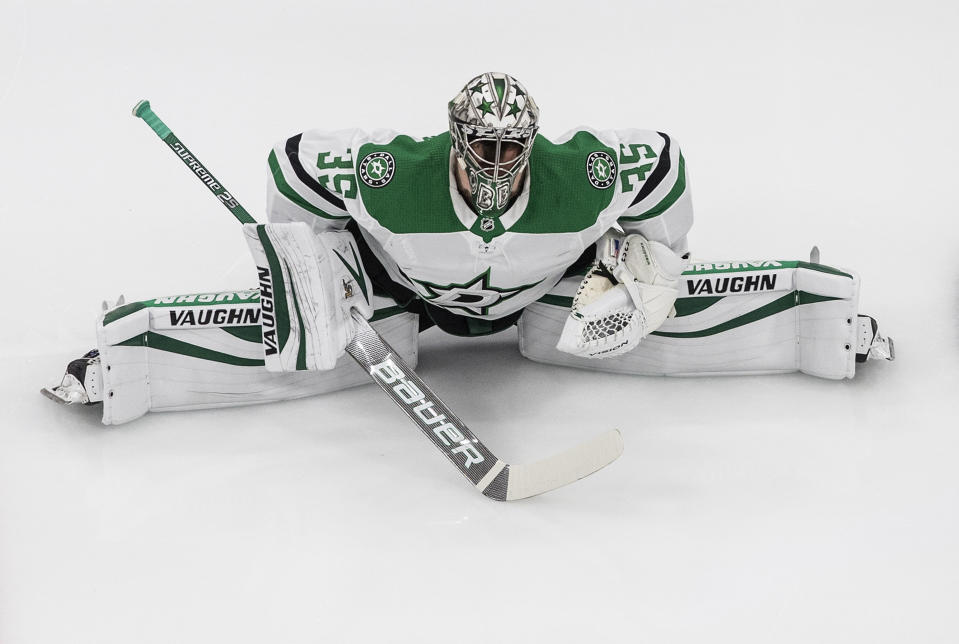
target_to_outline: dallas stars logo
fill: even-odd
[[[395,166],[394,159],[389,152],[373,152],[364,157],[359,166],[359,174],[362,181],[371,187],[378,188],[386,185],[393,177]]]
[[[449,309],[459,309],[474,315],[488,315],[490,309],[524,291],[536,286],[542,281],[513,288],[498,288],[490,284],[490,270],[488,267],[485,272],[466,282],[461,284],[454,283],[442,285],[421,280],[411,279],[422,287],[421,297],[432,304]]]
[[[595,187],[599,189],[605,189],[611,186],[615,178],[616,172],[616,166],[613,157],[609,154],[603,151],[598,151],[590,154],[587,159],[586,168],[589,181]]]

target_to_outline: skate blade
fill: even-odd
[[[51,400],[59,404],[66,405],[72,404],[71,402],[61,397],[52,389],[45,387],[40,389],[40,393]]]
[[[90,405],[100,401],[91,402],[87,396],[83,393],[69,388],[59,384],[58,386],[41,388],[40,393],[46,397],[60,404],[69,405]]]

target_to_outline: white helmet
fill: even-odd
[[[487,217],[497,217],[505,211],[509,204],[512,183],[526,168],[534,139],[538,130],[539,109],[522,84],[507,74],[491,72],[475,77],[451,100],[448,106],[452,146],[469,179],[470,191],[477,214]]]

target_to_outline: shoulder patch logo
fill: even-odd
[[[369,186],[375,188],[383,187],[390,182],[393,177],[395,168],[395,164],[393,156],[388,152],[373,152],[364,157],[359,166],[359,174],[362,181]]]
[[[586,168],[589,181],[593,187],[600,189],[607,189],[613,184],[617,171],[615,161],[612,156],[604,151],[597,151],[590,154],[587,159]]]

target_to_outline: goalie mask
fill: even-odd
[[[538,126],[539,110],[523,85],[511,76],[501,73],[485,73],[471,80],[449,103],[449,114],[451,142],[459,164],[465,170],[474,207],[478,215],[486,217],[499,217],[509,206],[513,181],[525,171]]]

